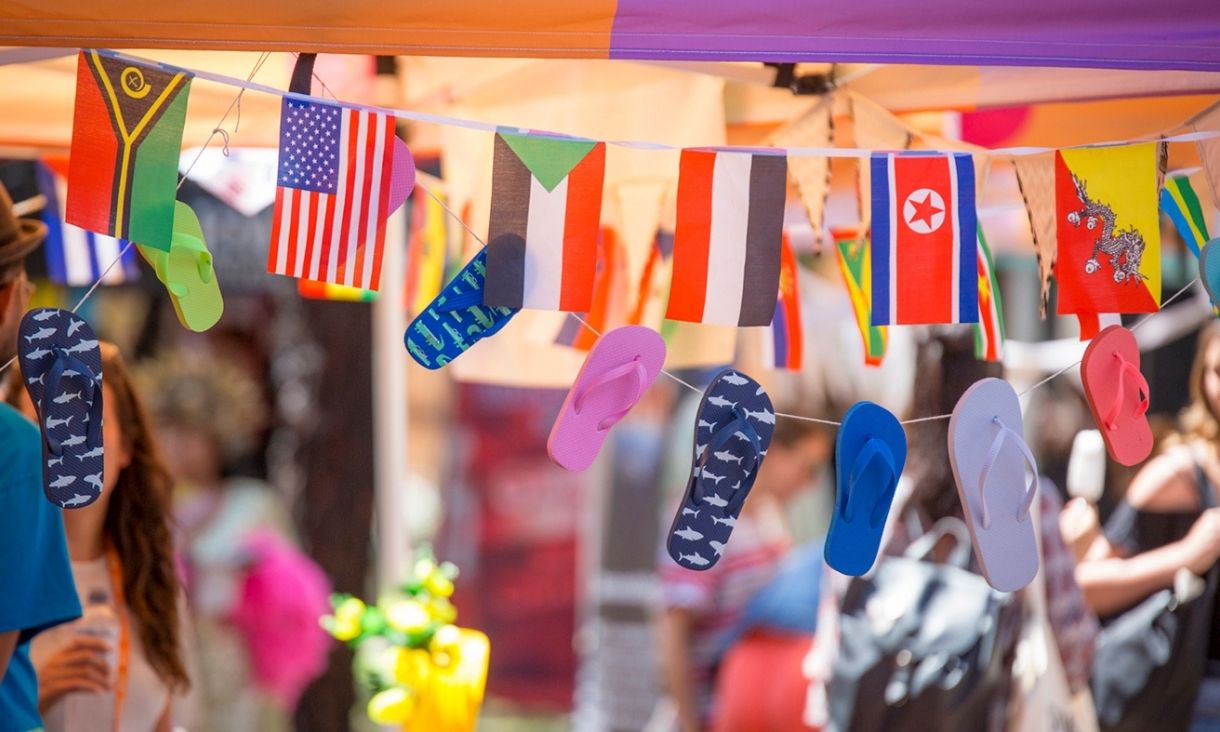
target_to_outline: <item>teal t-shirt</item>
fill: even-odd
[[[20,631],[18,644],[0,686],[0,732],[25,732],[42,728],[42,723],[37,707],[38,689],[36,676],[29,657],[29,641],[41,631],[79,617],[81,610],[71,571],[60,508],[50,503],[42,491],[41,446],[37,428],[8,405],[0,403],[0,632]]]

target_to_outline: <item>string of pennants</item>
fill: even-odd
[[[615,238],[600,226],[607,142],[498,129],[494,141],[491,213],[486,245],[437,292],[412,292],[418,314],[403,337],[409,354],[425,368],[442,368],[483,338],[494,336],[523,308],[586,314],[596,321],[618,270]],[[135,246],[165,284],[185,327],[205,331],[221,316],[220,292],[198,219],[177,197],[177,163],[192,73],[96,50],[79,55],[77,100],[64,224],[121,242],[120,257]],[[841,232],[834,245],[870,363],[883,358],[889,326],[914,324],[971,323],[980,357],[1000,359],[1004,324],[993,260],[977,217],[975,159],[963,151],[873,152],[867,158],[867,231]],[[824,172],[804,159],[790,170],[790,149],[683,149],[680,158],[674,231],[658,235],[639,290],[643,293],[668,269],[668,320],[766,329],[771,362],[781,368],[801,368],[796,259],[783,233],[783,212],[790,171],[801,188]],[[1030,156],[1018,168],[1044,275],[1060,283],[1059,311],[1099,324],[1104,314],[1156,312],[1161,302],[1159,211],[1163,207],[1198,257],[1213,251],[1198,196],[1185,178],[1164,182],[1164,143],[1157,142],[1057,150],[1049,160]],[[375,292],[381,283],[386,221],[416,187],[415,160],[395,132],[396,114],[309,97],[313,56],[302,55],[282,104],[277,184],[268,271],[305,281]],[[1038,492],[1038,469],[1024,439],[1019,397],[1008,382],[985,378],[967,391],[952,413],[912,421],[949,419],[949,457],[980,565],[991,586],[1006,592],[1025,586],[1037,572],[1038,555],[1028,511]],[[779,414],[758,382],[729,368],[712,379],[699,404],[691,477],[668,534],[667,550],[679,566],[702,571],[718,563],[770,444]],[[907,450],[903,423],[878,405],[860,401],[836,425],[837,502],[825,549],[828,564],[844,574],[861,575],[873,564]],[[552,429],[547,452],[563,468],[582,471],[594,461],[610,427],[628,414],[663,368],[666,348],[661,334],[635,324],[604,331],[578,316],[574,318],[597,337]],[[1128,466],[1144,460],[1153,447],[1147,418],[1149,387],[1139,371],[1139,349],[1130,331],[1114,325],[1098,333],[1080,366],[1086,396],[1112,457]],[[23,319],[22,371],[33,375],[39,351],[29,344],[58,334],[42,321],[76,317],[44,309]],[[412,256],[436,288],[443,278],[443,246]],[[1213,135],[1196,140],[1214,181],[1220,173],[1220,146]],[[439,208],[425,208],[413,234],[422,244],[446,205],[424,188]],[[70,507],[94,500],[83,493],[59,504]]]
[[[883,359],[890,325],[961,323],[974,325],[979,357],[999,360],[1003,351],[1003,312],[991,254],[977,216],[975,160],[964,152],[872,152],[867,159],[869,216],[857,231],[836,233],[834,247],[870,365]],[[783,236],[783,211],[789,176],[798,183],[824,173],[803,150],[720,148],[681,151],[675,228],[659,236],[639,287],[642,294],[660,269],[670,273],[665,318],[678,321],[768,329],[768,360],[778,368],[800,368],[800,314],[795,260]],[[1186,177],[1164,182],[1164,143],[1148,142],[1068,149],[1013,158],[1030,213],[1045,289],[1052,275],[1059,283],[1058,313],[1080,315],[1083,325],[1106,314],[1155,312],[1161,300],[1159,209],[1167,212],[1195,254],[1210,237],[1197,194]],[[386,220],[409,197],[417,176],[409,149],[395,134],[396,113],[308,96],[313,56],[302,55],[289,93],[267,89],[282,96],[278,174],[268,271],[302,279],[304,291],[340,285],[366,294],[379,290]],[[133,240],[149,262],[174,250],[182,228],[175,219],[178,156],[193,72],[106,51],[81,51],[66,205],[61,229],[91,237],[93,249]],[[607,143],[503,128],[495,132],[490,223],[485,256],[486,284],[481,303],[491,308],[593,312],[607,247],[600,221]],[[413,294],[417,313],[440,288],[444,241],[411,260],[429,283]],[[417,195],[415,242],[433,242],[445,208]],[[1220,139],[1195,134],[1204,162],[1220,168]],[[205,246],[191,251],[203,271],[210,262]]]

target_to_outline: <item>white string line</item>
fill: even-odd
[[[235,106],[239,109],[238,118],[234,129],[235,133],[240,122],[240,100],[247,88],[242,88],[231,103],[193,160],[184,172],[175,190],[180,190],[190,172],[200,160],[204,152],[218,133],[225,137],[226,152],[228,147],[228,134],[221,127]],[[123,258],[135,243],[129,240],[115,258],[110,262],[76,303],[71,312],[75,314],[96,291],[113,268],[121,262]],[[271,54],[265,51],[256,62],[247,78],[248,83],[256,75]],[[16,362],[18,357],[14,356],[0,367],[0,374],[4,373],[12,364]]]
[[[189,173],[198,162],[216,135],[220,134],[224,140],[224,153],[227,158],[229,152],[229,133],[221,127],[234,108],[238,108],[238,114],[234,127],[234,133],[236,133],[240,124],[240,102],[247,88],[242,87],[213,129],[211,133],[183,174],[175,190],[179,191],[188,178]],[[249,84],[270,56],[270,52],[262,52],[245,81]]]
[[[490,132],[517,132],[552,138],[583,140],[588,139],[550,131],[504,126],[462,118],[370,105],[345,103],[346,106],[392,115],[406,120]],[[876,151],[857,148],[830,148],[798,147],[794,148],[759,148],[751,150],[798,157],[869,158]],[[198,78],[273,95],[306,101],[320,99],[309,95],[299,94],[217,73],[185,68]],[[1130,145],[1134,140],[1100,142],[1062,148],[1024,146],[984,150],[985,154],[995,157],[1017,157],[1043,154],[1062,149],[1076,149]],[[1193,142],[1220,137],[1220,131],[1196,131],[1172,136],[1148,135],[1138,139],[1178,143]],[[681,146],[643,140],[605,140],[606,144],[631,149],[654,150],[681,150]],[[107,55],[135,63],[178,69],[171,65],[110,50],[102,50]],[[961,151],[938,151],[928,150],[922,152],[947,154]]]

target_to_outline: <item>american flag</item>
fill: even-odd
[[[386,219],[390,212],[392,154],[395,137],[393,116],[316,101],[303,101],[285,98],[282,105],[280,148],[277,189],[268,270],[278,274],[372,290],[379,288]]]

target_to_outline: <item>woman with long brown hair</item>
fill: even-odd
[[[102,343],[105,465],[103,494],[93,505],[62,513],[76,588],[81,599],[106,597],[117,618],[118,636],[113,648],[104,640],[80,634],[74,625],[65,625],[36,637],[31,653],[39,678],[39,704],[48,732],[83,729],[81,721],[68,719],[69,700],[80,692],[112,695],[114,720],[88,720],[88,729],[113,729],[119,732],[168,732],[172,727],[172,698],[189,685],[184,657],[179,608],[180,586],[175,566],[169,521],[171,478],[159,458],[147,415],[116,346]],[[29,417],[33,410],[15,374],[7,397]]]

